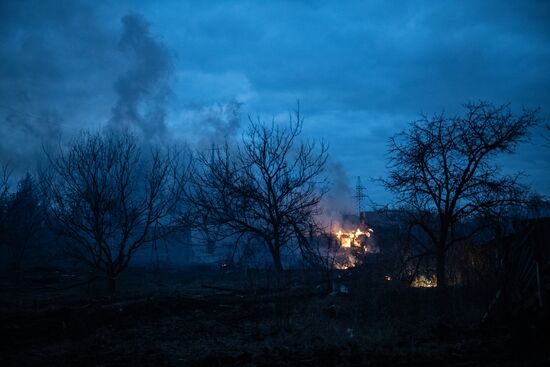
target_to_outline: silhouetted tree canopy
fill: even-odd
[[[42,227],[43,222],[41,205],[36,184],[29,172],[19,181],[17,191],[11,197],[8,204],[5,233],[11,254],[11,264],[16,270],[20,270],[23,262],[31,246],[39,241],[39,237]]]
[[[105,273],[114,295],[116,278],[128,265],[134,253],[141,247],[155,240],[160,232],[158,227],[172,223],[172,215],[180,202],[183,188],[183,168],[177,152],[152,148],[149,155],[142,155],[142,148],[132,134],[120,132],[104,133],[84,133],[72,142],[69,147],[49,156],[50,170],[42,174],[41,182],[48,199],[49,222],[57,233],[68,239],[68,249],[71,255],[83,261],[91,267]]]
[[[297,111],[295,118],[291,117],[289,125],[284,127],[273,123],[268,124],[250,119],[248,130],[243,136],[241,144],[234,146],[225,145],[217,148],[210,154],[200,154],[197,158],[197,163],[192,180],[193,184],[188,196],[190,202],[195,208],[195,217],[202,221],[207,225],[224,228],[230,233],[240,237],[252,237],[262,239],[273,259],[275,270],[282,271],[281,249],[285,246],[302,231],[306,231],[310,222],[319,209],[318,205],[323,195],[323,173],[327,157],[326,148],[323,144],[319,146],[312,142],[302,142],[298,140],[302,127],[303,119]]]
[[[513,114],[508,105],[497,106],[484,102],[466,104],[463,116],[448,117],[443,114],[413,122],[408,129],[390,140],[389,153],[389,178],[385,180],[385,187],[394,194],[399,205],[409,209],[412,224],[422,230],[428,240],[423,252],[415,256],[435,255],[438,287],[446,287],[446,277],[445,258],[448,250],[456,243],[474,235],[481,230],[479,226],[466,231],[457,225],[478,214],[511,205],[521,205],[525,199],[525,189],[518,181],[519,175],[504,175],[494,160],[499,153],[512,153],[519,143],[527,140],[529,131],[537,122],[537,110],[523,110],[517,115]]]

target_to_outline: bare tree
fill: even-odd
[[[274,123],[268,124],[249,118],[250,123],[240,145],[231,147],[228,143],[213,151],[211,155],[199,154],[195,171],[192,176],[193,184],[188,196],[197,213],[195,217],[205,219],[207,225],[225,229],[227,234],[237,236],[237,240],[246,237],[253,237],[262,239],[272,257],[274,267],[278,272],[283,269],[281,249],[309,229],[312,218],[317,213],[319,201],[324,193],[322,176],[327,157],[327,147],[321,143],[319,147],[313,142],[301,142],[297,140],[302,128],[303,120],[298,111],[290,120],[288,127],[282,127]]]
[[[9,181],[11,173],[10,167],[6,164],[0,167],[0,234],[0,245],[3,246],[7,245],[8,240],[7,231],[7,221],[9,205]]]
[[[496,106],[483,102],[466,104],[464,116],[449,118],[442,114],[429,118],[425,117],[411,124],[408,130],[392,138],[389,147],[390,165],[389,178],[384,182],[387,189],[395,194],[399,205],[410,209],[411,224],[419,229],[427,240],[422,253],[414,255],[418,257],[426,255],[435,256],[437,285],[443,289],[447,286],[446,269],[446,254],[455,244],[470,238],[483,229],[482,226],[459,227],[459,224],[483,212],[522,202],[524,189],[518,182],[519,176],[502,175],[499,168],[493,160],[498,153],[512,153],[518,144],[526,139],[530,128],[537,123],[537,110],[524,110],[517,116],[511,113],[508,105]]]
[[[181,201],[183,186],[183,170],[177,152],[152,148],[150,156],[142,157],[140,145],[130,133],[84,133],[72,142],[68,149],[62,150],[55,156],[49,156],[50,170],[41,176],[41,183],[49,199],[47,209],[49,222],[59,234],[69,240],[69,253],[106,275],[111,293],[115,293],[117,277],[128,265],[134,253],[144,245],[153,241],[163,232],[158,227],[170,224],[172,215]]]
[[[10,251],[10,263],[17,274],[21,269],[24,261],[28,254],[30,247],[40,241],[41,234],[42,230],[43,220],[38,193],[34,179],[28,172],[23,178],[19,181],[17,191],[9,197],[7,201],[5,219],[5,226],[3,233]]]
[[[8,165],[6,164],[1,167],[0,178],[0,200],[4,199],[7,197],[9,190],[9,179],[11,175],[11,171]]]

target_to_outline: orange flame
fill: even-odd
[[[374,231],[369,228],[363,231],[359,227],[356,230],[345,232],[341,229],[333,233],[338,240],[341,250],[345,251],[342,255],[343,258],[334,265],[335,269],[343,270],[355,267],[357,265],[362,262],[356,257],[358,253],[348,253],[346,249],[354,248],[354,251],[361,250],[365,254],[370,252],[370,246],[364,242],[371,236]]]

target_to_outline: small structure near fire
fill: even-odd
[[[418,275],[412,280],[411,285],[411,287],[416,288],[430,288],[437,287],[437,279],[435,275],[425,276],[427,275]]]

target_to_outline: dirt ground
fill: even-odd
[[[434,289],[404,289],[399,285],[357,281],[356,276],[347,274],[342,275],[343,292],[332,292],[317,275],[304,272],[290,272],[282,279],[268,272],[222,271],[218,269],[198,268],[184,271],[162,272],[129,271],[119,282],[119,292],[115,301],[104,297],[101,282],[89,286],[80,284],[87,277],[50,269],[38,270],[20,279],[17,287],[3,281],[0,308],[1,366],[126,366],[373,366],[497,366],[548,365],[550,355],[542,343],[544,336],[524,334],[519,338],[506,327],[500,325],[480,326],[480,309],[475,302],[454,302],[451,317],[439,318],[434,303]],[[461,299],[477,300],[473,294],[461,294]]]

